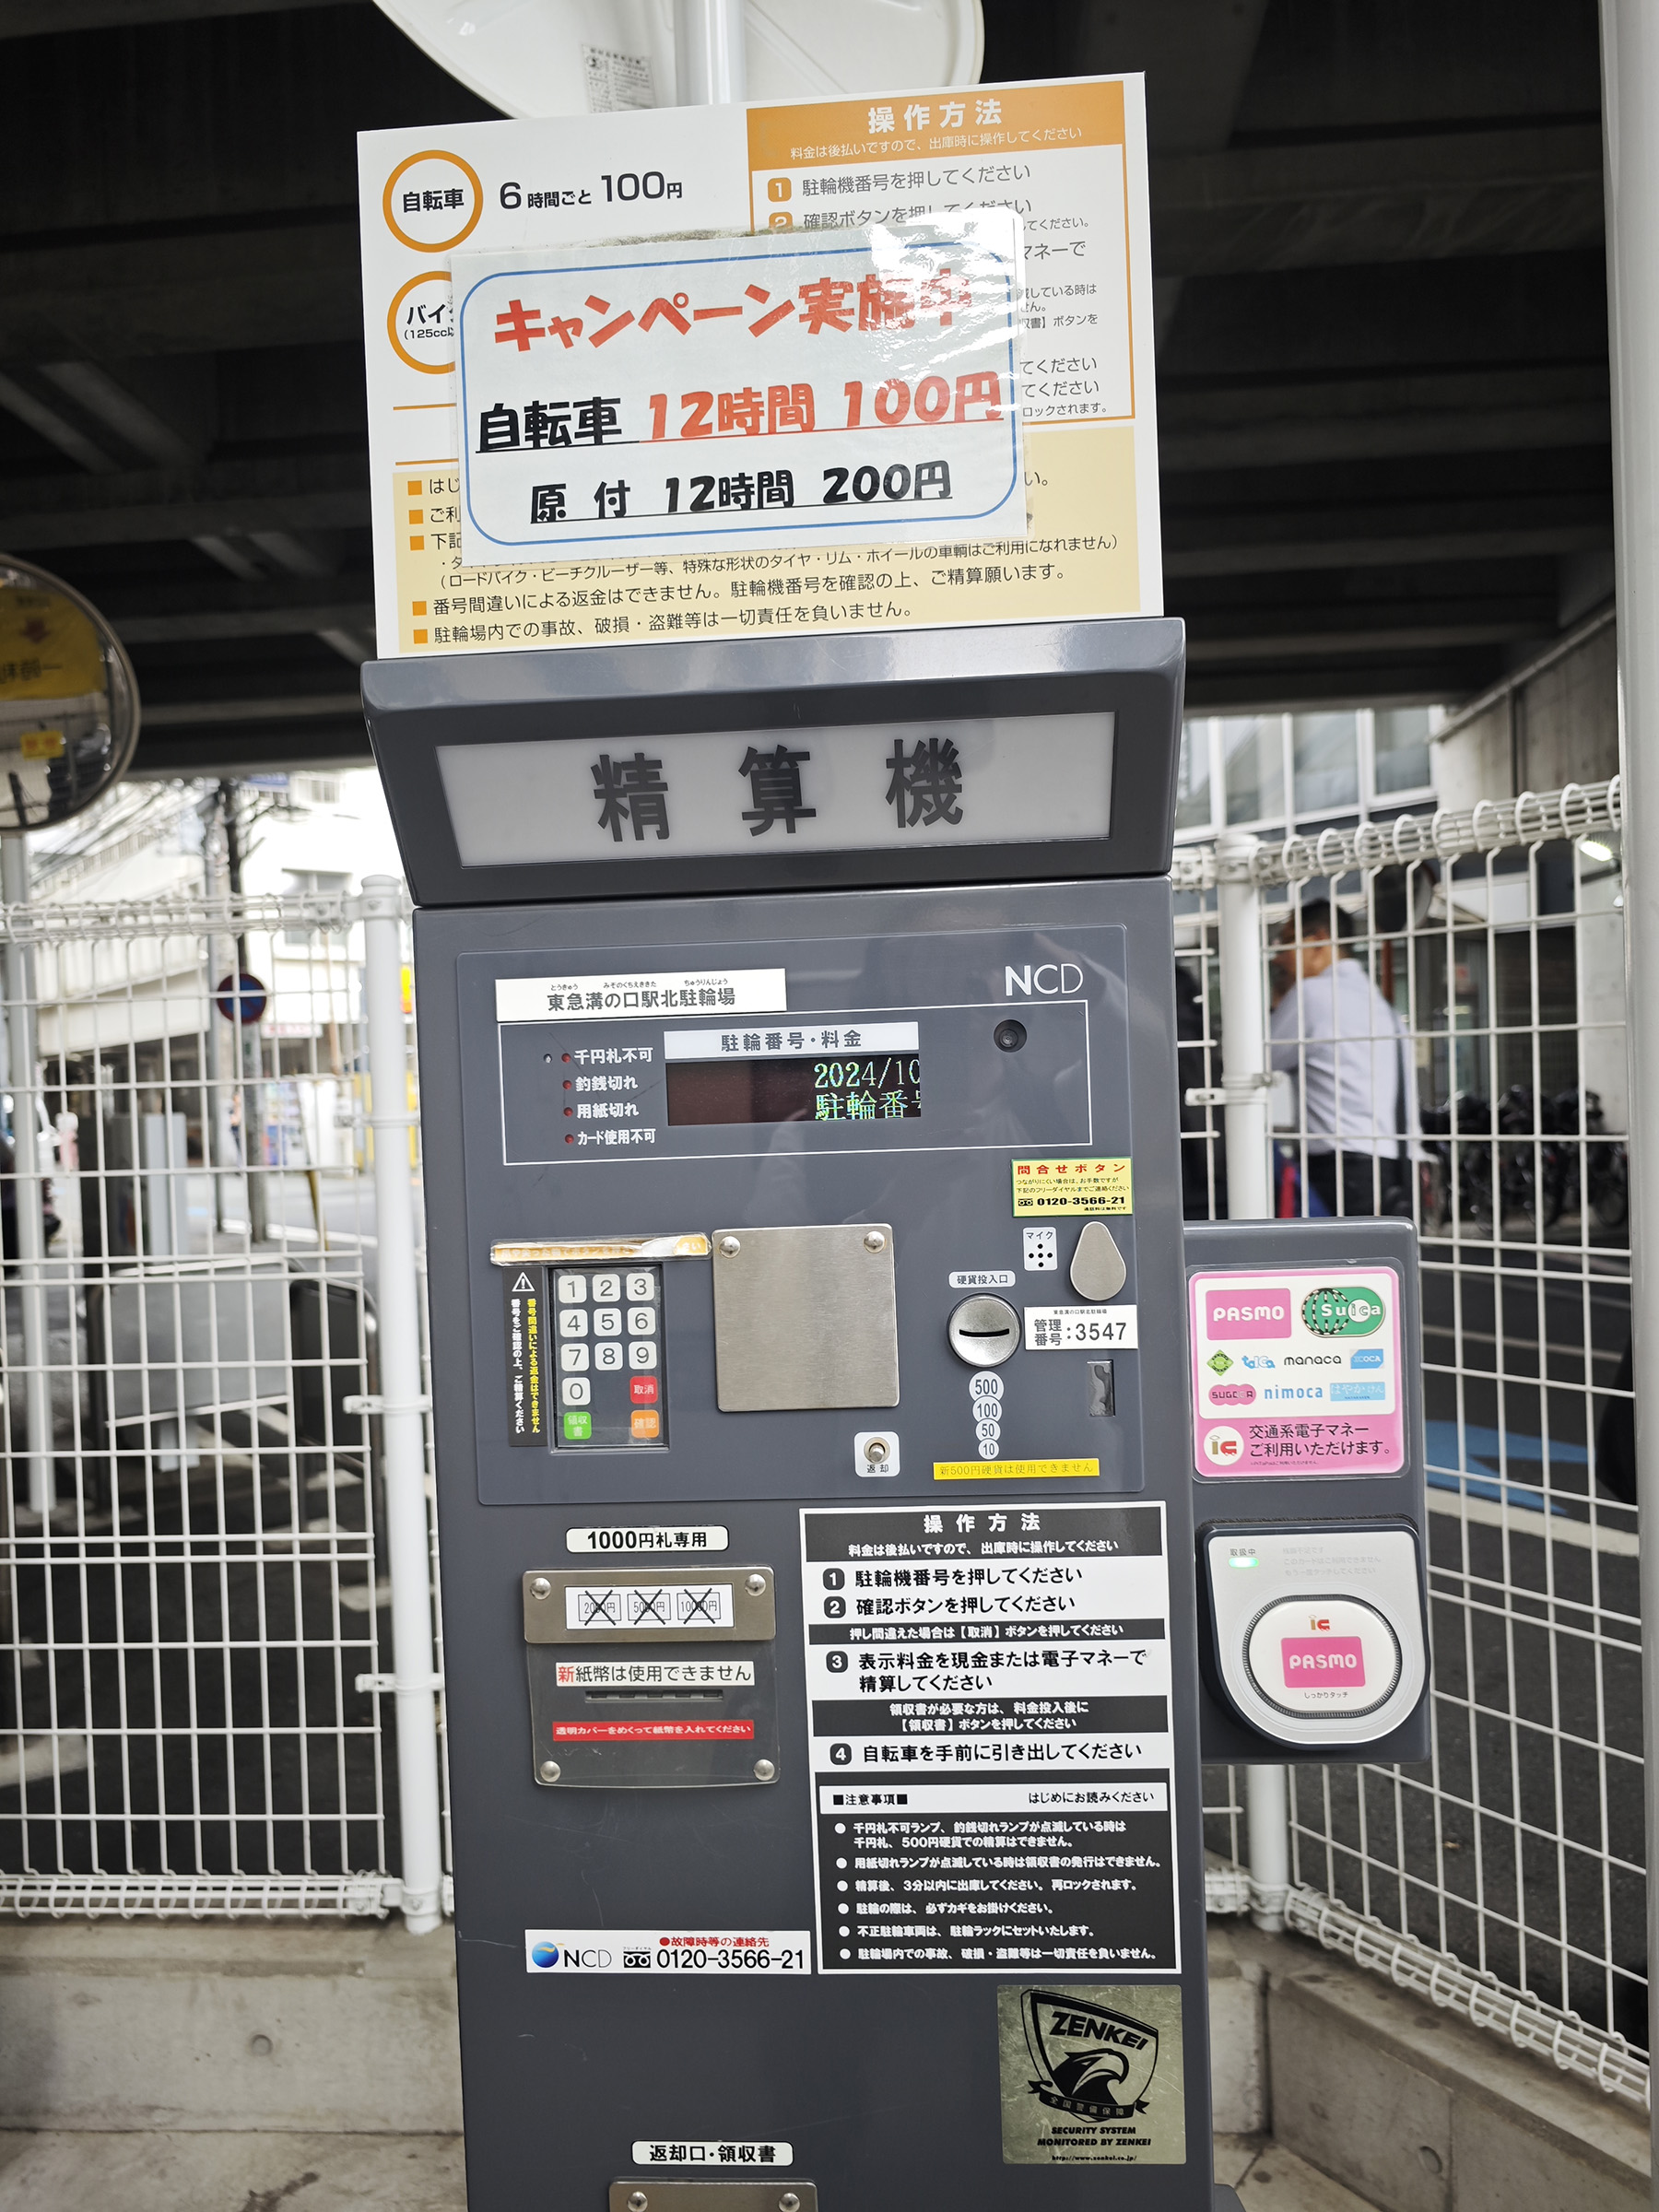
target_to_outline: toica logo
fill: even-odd
[[[1310,1293],[1301,1303],[1301,1317],[1310,1331],[1322,1337],[1369,1335],[1380,1327],[1385,1317],[1385,1308],[1381,1294],[1366,1286],[1350,1287],[1323,1287]]]

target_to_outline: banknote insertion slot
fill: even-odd
[[[689,1788],[768,1784],[778,1779],[779,1758],[774,1663],[775,1605],[772,1571],[764,1566],[594,1568],[529,1571],[523,1577],[523,1614],[531,1704],[534,1778],[544,1788]]]

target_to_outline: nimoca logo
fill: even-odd
[[[1021,1994],[1021,2007],[1027,2044],[1039,2076],[1029,2086],[1045,2106],[1096,2120],[1123,2119],[1144,2110],[1159,2053],[1157,2028],[1077,1994],[1030,1987]]]

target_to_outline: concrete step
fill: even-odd
[[[0,2130],[228,2131],[458,2136],[462,2125],[453,1931],[411,1937],[398,1921],[321,1921],[310,1924],[0,1920]]]
[[[454,2136],[151,2132],[119,2134],[76,2132],[0,2133],[0,2212],[77,2212],[95,2205],[118,2205],[123,2212],[466,2212],[461,2141]],[[1369,2212],[1364,2201],[1269,2139],[1255,2136],[1217,2137],[1216,2175],[1238,2189],[1246,2212]]]
[[[1245,2212],[1375,2212],[1369,2200],[1357,2195],[1269,2137],[1257,2135],[1218,2135],[1215,2139],[1215,2171],[1217,2181],[1235,2188]],[[0,2188],[0,2208],[6,2204]]]
[[[143,2132],[120,2134],[73,2132],[0,2132],[0,2212],[85,2212],[91,2206],[119,2206],[122,2212],[465,2212],[462,2141],[455,2136]]]
[[[335,2203],[396,2204],[409,2212],[460,2212],[460,2106],[453,1933],[410,1937],[399,1923],[53,1922],[0,1922],[0,2208],[118,2204],[126,2212],[324,2212]],[[1647,2212],[1648,2145],[1645,2115],[1298,1937],[1264,1936],[1245,1924],[1211,1924],[1209,1937],[1215,2123],[1231,2147],[1219,2172],[1251,2212],[1353,2212],[1356,2205],[1411,2212]]]

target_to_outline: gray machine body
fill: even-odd
[[[1210,2212],[1213,2195],[1199,1756],[1216,1728],[1241,1727],[1206,1672],[1195,1530],[1199,1520],[1410,1518],[1411,1489],[1358,1477],[1205,1482],[1194,1470],[1167,867],[1181,664],[1177,625],[1108,624],[869,643],[864,658],[704,646],[655,664],[652,649],[367,670],[371,725],[418,898],[416,944],[468,2187],[474,2211],[903,2211],[919,2203],[1076,2207]],[[780,889],[777,848],[658,897],[594,895],[610,878],[514,868],[507,899],[446,842],[433,745],[661,731],[904,719],[938,730],[977,684],[1010,683],[1040,712],[1046,665],[1119,700],[1113,793],[1156,817],[1065,881],[1057,847],[962,860],[964,880],[863,888],[870,855]],[[611,984],[685,976],[774,978],[765,1008],[605,1006]],[[1064,2033],[1106,2036],[1124,2103],[1067,2100]],[[673,1947],[774,1931],[784,1971],[694,1971]],[[1097,1173],[1099,1202],[1031,1212],[1020,1175]],[[1034,2118],[1096,2142],[1083,2163],[1021,2157]],[[536,1010],[526,986],[588,979],[602,1001]],[[819,1104],[853,1060],[877,1112]],[[1083,1627],[1052,1624],[1083,1586],[1106,1592]],[[946,1671],[966,1653],[981,1694],[966,1702]],[[1115,2112],[1122,2151],[1100,2156],[1099,2111]]]

